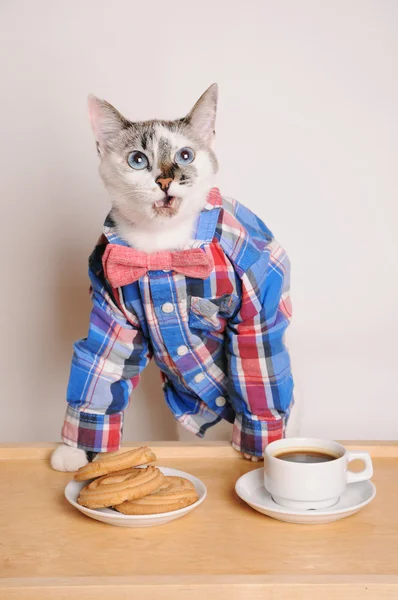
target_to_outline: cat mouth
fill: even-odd
[[[166,195],[163,199],[156,201],[153,205],[153,209],[155,213],[160,216],[172,217],[177,213],[181,203],[181,199],[173,196]]]

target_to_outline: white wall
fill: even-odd
[[[393,0],[280,0],[276,1],[176,0],[172,3],[123,0],[58,0],[12,1],[0,3],[1,135],[0,149],[2,214],[1,373],[1,441],[58,440],[73,340],[86,334],[88,309],[86,262],[107,210],[107,198],[97,174],[97,157],[86,113],[86,97],[89,91],[106,98],[132,119],[182,116],[210,83],[219,81],[221,94],[218,124],[218,152],[221,165],[220,186],[224,194],[234,196],[260,214],[288,250],[293,266],[294,323],[289,338],[294,367],[297,403],[291,431],[339,438],[398,438],[397,360],[397,207],[398,3]],[[176,439],[179,433],[163,402],[157,375],[152,365],[132,399],[124,439]],[[227,436],[226,427],[212,435]]]

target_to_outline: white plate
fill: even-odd
[[[236,483],[235,489],[239,497],[257,511],[268,516],[285,522],[307,524],[319,524],[332,522],[352,515],[371,502],[376,495],[376,489],[372,481],[366,481],[349,484],[337,504],[327,509],[306,511],[304,510],[284,508],[274,502],[271,495],[264,487],[264,469],[260,468],[249,472],[242,476]]]
[[[68,483],[65,489],[65,496],[69,503],[85,515],[99,521],[112,525],[123,527],[147,527],[164,524],[179,518],[185,515],[196,508],[205,500],[207,493],[206,487],[202,481],[195,477],[182,471],[170,468],[162,467],[158,467],[163,474],[167,476],[176,476],[185,478],[193,483],[200,498],[195,503],[187,507],[170,512],[150,515],[125,515],[109,508],[97,509],[90,509],[82,506],[77,503],[77,499],[81,490],[89,482],[77,482],[73,480]]]

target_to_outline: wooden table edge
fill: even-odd
[[[127,449],[143,445],[148,445],[153,448],[159,459],[170,459],[177,458],[184,459],[202,459],[206,458],[231,459],[241,456],[231,446],[228,442],[204,442],[200,444],[181,442],[151,442],[145,443],[123,443],[123,448]],[[22,460],[33,459],[38,460],[48,459],[57,444],[53,443],[39,443],[13,444],[1,443],[0,448],[0,460]],[[341,443],[349,450],[361,449],[369,452],[373,458],[398,458],[398,441],[342,441]]]
[[[118,600],[137,597],[141,600],[166,600],[179,599],[201,600],[205,597],[213,600],[258,600],[270,597],[274,600],[308,600],[308,597],[326,600],[338,598],[348,598],[356,600],[380,600],[397,598],[398,588],[398,575],[360,575],[278,576],[254,575],[250,576],[202,575],[180,576],[95,577],[6,579],[0,580],[0,595],[3,600],[73,600],[77,597],[81,600],[104,600],[109,598],[112,593],[117,594]]]

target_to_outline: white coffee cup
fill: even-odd
[[[276,503],[284,507],[295,509],[309,510],[327,508],[336,504],[346,488],[347,484],[367,480],[373,476],[373,468],[370,455],[365,451],[349,452],[342,445],[337,442],[314,438],[287,438],[270,443],[265,449],[264,458],[264,484]],[[365,462],[365,468],[357,474],[348,470],[349,463],[357,458]],[[300,458],[308,460],[312,459],[320,462],[291,462]]]

